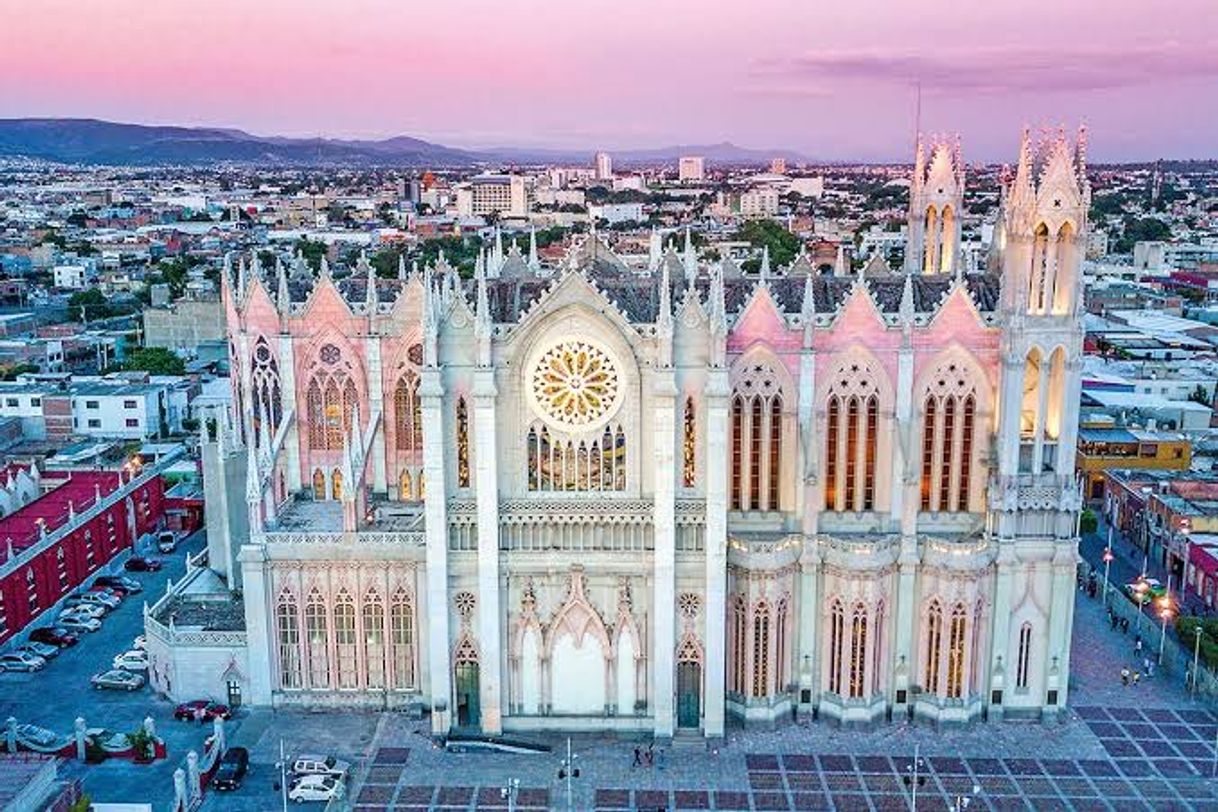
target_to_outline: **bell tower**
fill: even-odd
[[[919,136],[915,158],[915,166],[910,188],[910,206],[908,216],[908,242],[906,247],[905,268],[906,273],[939,274],[954,274],[960,261],[961,214],[963,210],[964,172],[959,140],[933,139],[929,148],[929,164],[927,164],[927,150]]]

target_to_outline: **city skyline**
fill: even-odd
[[[1180,0],[1171,14],[1147,18],[1141,3],[1078,0],[1065,9],[1006,0],[944,15],[877,0],[824,9],[773,0],[707,13],[699,5],[681,0],[660,13],[642,2],[594,2],[574,8],[544,0],[492,8],[477,0],[458,0],[443,7],[410,8],[377,0],[307,6],[274,0],[251,11],[230,0],[196,8],[150,8],[129,0],[105,0],[83,7],[56,1],[10,16],[9,40],[0,55],[0,116],[90,117],[136,123],[234,127],[261,135],[381,138],[404,134],[460,148],[519,147],[612,151],[728,141],[747,148],[796,150],[816,160],[907,160],[915,126],[915,86],[922,86],[921,125],[925,131],[959,131],[969,161],[1009,161],[1022,124],[1087,124],[1097,135],[1095,161],[1216,157],[1209,138],[1218,114],[1194,101],[1218,92],[1218,9],[1204,0]]]

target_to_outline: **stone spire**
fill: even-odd
[[[281,260],[276,258],[277,283],[276,304],[281,316],[285,317],[289,314],[290,306],[290,293],[288,285],[288,278],[286,268]]]
[[[904,331],[908,334],[912,328],[914,322],[915,308],[913,285],[913,273],[906,273],[904,283],[903,289],[898,311],[899,315],[899,319]]]
[[[256,417],[255,422],[258,428],[259,463],[262,471],[270,472],[272,461],[271,451],[272,439],[270,435],[270,420],[269,409],[267,409],[260,419]]]
[[[693,247],[691,231],[687,226],[685,233],[685,239],[683,253],[683,264],[685,276],[687,281],[692,282],[696,278],[697,270],[697,262],[696,253]]]
[[[256,516],[260,515],[260,511],[256,508],[262,497],[259,465],[255,444],[252,437],[246,445],[247,451],[247,472],[246,493],[247,503],[250,507],[250,518],[252,522]]]
[[[365,267],[366,283],[365,304],[370,321],[375,316],[379,303],[377,287],[377,275],[374,267],[365,257],[361,255],[361,262]]]
[[[672,353],[673,321],[671,295],[671,282],[668,263],[662,263],[659,296],[659,302],[656,320],[656,330],[658,342],[657,365],[662,368],[670,368],[672,364]]]
[[[649,239],[648,264],[648,269],[653,273],[658,270],[659,266],[663,259],[663,250],[661,238],[657,229],[653,225]]]
[[[437,295],[433,286],[433,276],[431,267],[425,266],[423,278],[423,288],[424,288],[421,318],[423,335],[424,361],[425,366],[432,368],[438,366],[438,330]]]
[[[849,270],[846,262],[844,244],[838,243],[834,269],[834,276],[843,277],[847,276]]]
[[[527,262],[529,270],[534,273],[538,273],[541,269],[538,252],[535,227],[531,227],[530,232],[528,254],[528,258]]]
[[[500,274],[505,260],[505,256],[501,229],[496,225],[494,235],[494,240],[493,251],[490,264],[486,271],[491,278],[498,278]]]
[[[329,281],[332,279],[329,263],[325,255],[322,255],[320,259],[320,272],[319,279]]]
[[[712,272],[708,306],[711,340],[711,365],[717,368],[723,368],[726,363],[726,346],[727,322],[723,273],[723,261],[717,264]]]
[[[244,256],[239,259],[238,268],[238,278],[236,294],[236,301],[243,302],[244,300],[248,283],[247,266]]]
[[[407,280],[408,276],[406,267],[404,254],[399,254],[398,271],[398,280],[404,282]]]
[[[476,309],[474,330],[476,342],[477,358],[478,367],[487,368],[491,367],[491,353],[492,321],[490,311],[485,268],[479,260],[475,265],[476,287]]]
[[[803,328],[804,347],[811,347],[816,313],[814,286],[814,279],[813,274],[806,275],[801,310],[801,320]]]
[[[771,272],[771,266],[768,245],[763,247],[763,252],[759,270],[759,284],[768,284],[768,280]]]

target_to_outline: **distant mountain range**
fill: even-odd
[[[138,125],[87,119],[53,118],[0,119],[0,157],[18,156],[67,163],[117,165],[207,165],[223,163],[302,166],[321,165],[426,167],[464,167],[485,164],[520,163],[591,163],[592,151],[515,148],[507,147],[475,151],[449,147],[406,136],[375,140],[312,139],[256,136],[236,129]],[[776,157],[799,162],[807,159],[789,150],[753,150],[726,143],[611,152],[616,165],[672,164],[681,155],[703,155],[712,164],[763,164]]]

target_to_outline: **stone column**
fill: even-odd
[[[85,738],[86,724],[83,717],[77,717],[74,721],[74,736],[75,740],[77,757],[80,761],[84,761],[86,757],[86,736]]]
[[[200,798],[202,794],[201,775],[199,767],[199,759],[196,751],[192,750],[187,753],[187,785],[190,798]]]
[[[493,369],[479,369],[475,374],[473,435],[471,439],[476,445],[474,454],[477,520],[478,631],[480,654],[479,672],[481,725],[484,733],[495,736],[501,733],[502,668],[499,557],[499,530],[496,413],[496,389]]]
[[[1002,370],[1001,395],[999,402],[998,438],[1000,474],[1004,476],[1013,476],[1018,473],[1020,452],[1021,416],[1023,393],[1023,382],[1026,360],[1022,355],[1012,352],[1004,357]]]
[[[896,667],[891,701],[896,705],[896,691],[906,690],[905,699],[907,704],[912,702],[912,697],[908,692],[911,684],[918,681],[918,658],[916,648],[918,621],[918,605],[917,601],[919,554],[916,535],[902,535],[898,562],[897,610],[894,615],[894,651]],[[904,710],[902,705],[896,710]]]
[[[448,733],[451,717],[451,648],[449,636],[448,593],[447,489],[445,455],[447,439],[443,409],[443,384],[439,368],[426,368],[421,373],[420,392],[424,447],[426,567],[427,587],[427,635],[432,731],[434,736]]]
[[[914,376],[914,360],[912,346],[906,345],[899,350],[895,411],[895,447],[897,453],[893,454],[891,467],[890,514],[892,520],[900,526],[902,534],[911,535],[916,533],[917,512],[920,507],[915,486],[910,483],[906,475],[910,468],[911,459],[919,459],[920,439],[915,433],[913,396]]]
[[[661,740],[671,738],[675,725],[674,713],[675,587],[675,401],[676,391],[672,371],[655,372],[652,415],[654,430],[654,624],[653,650],[654,682],[654,735]]]
[[[173,774],[173,778],[175,794],[175,800],[174,809],[185,809],[189,808],[186,777],[185,771],[178,767]]]
[[[387,477],[384,439],[385,435],[383,410],[384,398],[383,372],[380,337],[371,334],[366,340],[368,372],[368,414],[360,416],[368,420],[368,431],[375,431],[380,437],[371,445],[371,470],[373,490],[379,493],[387,493]],[[382,415],[377,424],[373,424],[372,418],[377,415]],[[365,427],[361,426],[361,436]]]
[[[1052,563],[1052,582],[1051,605],[1048,621],[1048,643],[1043,666],[1047,688],[1058,688],[1058,698],[1051,711],[1058,711],[1065,705],[1067,691],[1070,641],[1071,609],[1075,599],[1076,554],[1073,541],[1063,544],[1057,544]],[[1055,662],[1058,668],[1059,678],[1055,686],[1048,678]],[[1047,704],[1047,696],[1042,700]]]
[[[727,471],[728,459],[728,399],[730,392],[727,370],[713,369],[708,372],[708,379],[705,391],[706,421],[704,435],[706,439],[704,462],[706,495],[705,518],[705,578],[704,705],[704,735],[709,738],[724,737],[725,714],[726,622],[726,597],[727,583],[726,558],[728,495]]]
[[[267,572],[265,548],[261,545],[247,544],[242,547],[238,555],[242,576],[247,643],[248,671],[249,680],[248,703],[255,706],[270,706],[275,683],[272,652],[279,649],[267,619],[275,617],[267,595]]]
[[[1076,448],[1078,429],[1078,416],[1081,394],[1082,360],[1076,356],[1066,361],[1064,365],[1064,379],[1061,395],[1062,400],[1059,407],[1061,415],[1055,470],[1061,476],[1073,477],[1076,460]]]
[[[1006,662],[1009,643],[1011,620],[1011,600],[1013,573],[1016,563],[1012,543],[1001,543],[992,538],[991,543],[999,544],[996,566],[991,632],[989,641],[989,664],[982,672],[985,676],[983,703],[988,709],[988,720],[1001,721],[1004,714],[1003,706],[992,705],[994,690],[1004,690],[1003,705],[1009,700],[1005,695],[1006,682],[1005,675],[1012,664]]]
[[[801,693],[799,704],[803,710],[810,712],[818,702],[820,663],[818,656],[820,624],[820,606],[819,583],[820,555],[815,536],[805,537],[804,548],[801,556],[799,574],[800,578],[797,637],[799,648],[798,661],[794,664]],[[802,691],[807,691],[809,702],[803,703]]]

